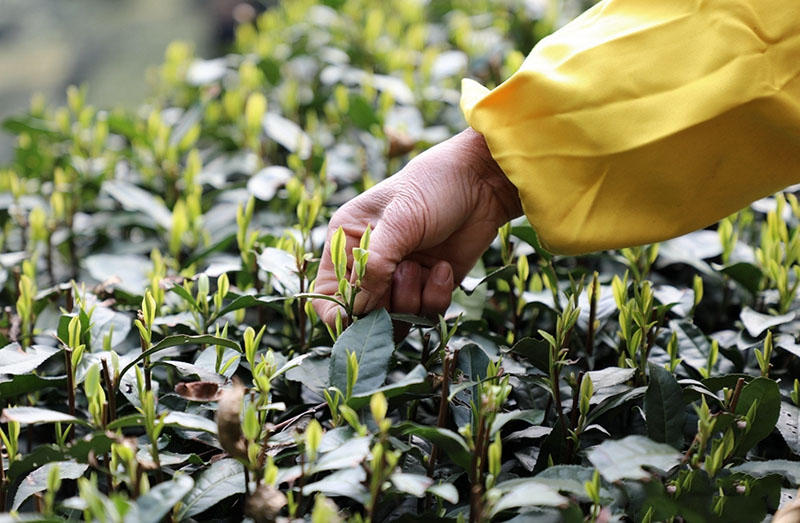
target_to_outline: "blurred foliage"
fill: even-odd
[[[88,103],[85,88],[69,88],[66,107],[53,107],[35,97],[28,112],[2,124],[16,139],[13,161],[0,171],[0,357],[1,445],[0,506],[6,519],[120,521],[196,520],[311,521],[760,521],[792,496],[800,478],[797,464],[800,391],[796,315],[800,252],[800,206],[791,189],[721,221],[720,226],[663,243],[575,258],[554,256],[540,249],[535,232],[523,219],[507,225],[456,294],[445,319],[417,318],[377,311],[346,324],[322,326],[310,304],[327,221],[337,206],[396,171],[417,153],[462,129],[458,85],[464,75],[494,87],[517,68],[530,46],[574,13],[558,2],[455,0],[366,2],[298,0],[280,3],[237,31],[233,52],[210,61],[195,57],[191,44],[176,41],[167,49],[153,97],[135,112],[99,110]],[[343,279],[336,300],[350,302],[359,285]],[[362,267],[369,250],[367,234],[353,255]],[[398,323],[413,324],[406,339],[394,340]],[[348,253],[334,249],[334,265]]]

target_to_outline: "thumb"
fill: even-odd
[[[383,220],[376,227],[370,238],[369,255],[365,274],[361,284],[361,291],[357,294],[354,304],[354,313],[358,315],[371,311],[387,303],[386,298],[390,296],[392,279],[397,266],[411,250],[408,246],[408,235]]]

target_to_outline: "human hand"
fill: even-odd
[[[412,160],[399,172],[343,205],[331,218],[314,292],[333,296],[339,288],[330,254],[330,244],[333,233],[341,226],[345,234],[349,277],[353,262],[351,250],[359,245],[360,238],[368,224],[372,229],[366,273],[355,301],[354,314],[362,314],[377,308],[385,308],[393,312],[421,315],[442,314],[449,305],[453,289],[468,273],[495,237],[499,226],[523,213],[517,191],[493,159],[482,135],[470,128],[454,137],[433,147]],[[339,306],[330,301],[318,299],[313,304],[321,319],[330,325],[334,323]]]

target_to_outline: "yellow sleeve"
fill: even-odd
[[[800,3],[796,0],[605,0],[541,42],[533,50],[518,71],[492,92],[470,80],[463,81],[461,106],[470,125],[484,135],[494,158],[519,190],[524,210],[545,245],[556,252],[576,253],[648,243],[680,235],[708,225],[758,199],[800,180]]]

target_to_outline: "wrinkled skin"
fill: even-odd
[[[331,235],[341,226],[346,234],[348,258],[348,274],[352,267],[351,249],[357,246],[368,223],[373,229],[366,275],[355,303],[355,314],[362,314],[377,308],[385,308],[393,312],[432,316],[443,313],[449,305],[453,289],[468,273],[496,235],[498,226],[522,214],[518,193],[491,156],[482,135],[471,129],[467,130],[417,156],[400,171],[342,206],[331,218],[315,289],[319,293],[333,296],[338,287],[330,257]],[[321,319],[330,325],[335,321],[337,304],[324,300],[316,300],[314,306]]]

